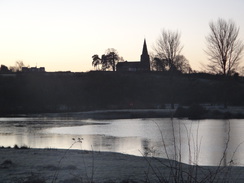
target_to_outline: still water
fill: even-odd
[[[13,146],[16,144],[19,146],[25,145],[34,148],[61,148],[66,149],[70,148],[75,149],[116,152],[140,156],[150,156],[174,159],[185,163],[192,164],[196,163],[200,165],[222,165],[231,163],[237,166],[244,166],[244,120],[203,120],[195,121],[191,120],[167,119],[130,119],[108,120],[84,120],[76,118],[53,117],[45,118],[26,118],[0,118],[0,146]],[[74,143],[74,139],[83,138],[82,143]]]

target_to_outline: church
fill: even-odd
[[[119,71],[150,71],[150,59],[147,48],[146,40],[144,40],[143,48],[141,57],[140,61],[131,61],[119,62],[116,67],[116,70]]]

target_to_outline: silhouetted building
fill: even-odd
[[[143,48],[141,57],[140,61],[131,61],[119,62],[116,66],[116,70],[119,71],[150,71],[150,60],[147,48],[146,40],[144,40]]]
[[[22,67],[22,72],[45,72],[45,67],[39,67],[41,68],[33,67],[29,67],[31,68],[27,67]]]

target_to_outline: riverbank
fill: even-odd
[[[64,183],[73,183],[90,182],[94,181],[95,183],[106,182],[114,183],[115,182],[157,182],[164,179],[173,181],[175,177],[175,170],[182,174],[185,179],[189,178],[201,180],[213,180],[214,176],[216,176],[215,180],[221,182],[227,180],[231,182],[244,182],[244,167],[225,167],[227,168],[190,166],[185,164],[181,164],[165,159],[140,157],[108,152],[96,152],[76,150],[35,149],[22,149],[0,148],[0,182],[10,183],[11,182],[16,182],[20,183],[29,182],[47,183],[51,182]],[[196,167],[199,174],[195,174]]]
[[[230,106],[226,108],[222,106],[200,105],[194,105],[190,106],[178,106],[173,109],[169,108],[159,109],[129,109],[107,110],[99,110],[79,112],[59,113],[30,114],[26,116],[41,117],[39,116],[50,117],[73,117],[81,119],[97,119],[95,120],[104,119],[124,119],[147,118],[177,118],[200,119],[244,119],[244,106]],[[21,115],[24,116],[26,115]]]
[[[146,118],[168,118],[174,115],[175,109],[121,109],[119,110],[99,110],[80,112],[60,113],[53,113],[39,114],[36,116],[44,116],[53,117],[57,116],[66,117],[72,117],[82,119],[97,119],[95,120],[104,119],[127,119]]]

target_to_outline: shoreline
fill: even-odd
[[[176,118],[183,119],[181,118],[192,119],[244,119],[244,106],[230,106],[227,108],[220,106],[202,106],[203,112],[198,109],[195,112],[195,108],[191,109],[189,107],[183,106],[184,107],[179,107],[175,109],[168,108],[164,109],[119,109],[97,110],[77,112],[71,112],[49,113],[43,113],[35,114],[37,113],[29,114],[13,114],[0,116],[1,117],[72,117],[82,119],[123,119],[146,118]],[[198,106],[195,107],[198,108]]]
[[[226,178],[232,178],[234,182],[244,182],[244,167],[232,167],[230,166],[225,168],[221,167],[193,166],[175,162],[175,161],[159,158],[141,157],[109,152],[98,152],[78,150],[46,149],[16,149],[0,148],[0,182],[4,182],[6,183],[15,181],[35,179],[43,180],[45,183],[54,181],[59,183],[70,182],[68,183],[89,182],[94,181],[95,183],[110,182],[121,182],[125,181],[130,182],[144,182],[148,179],[148,182],[159,182],[159,178],[170,178],[172,171],[172,164],[181,169],[186,177],[193,172],[195,167],[202,173],[198,175],[197,179],[202,179],[210,173],[214,174],[217,170],[219,172],[215,175],[217,180],[223,180]]]
[[[36,113],[22,114],[18,114],[0,115],[0,117],[73,117],[81,119],[123,119],[144,118],[166,118],[170,117],[175,110],[169,109],[111,109],[113,110],[110,109],[106,110],[93,110],[89,111],[73,112],[63,112],[43,113]]]

